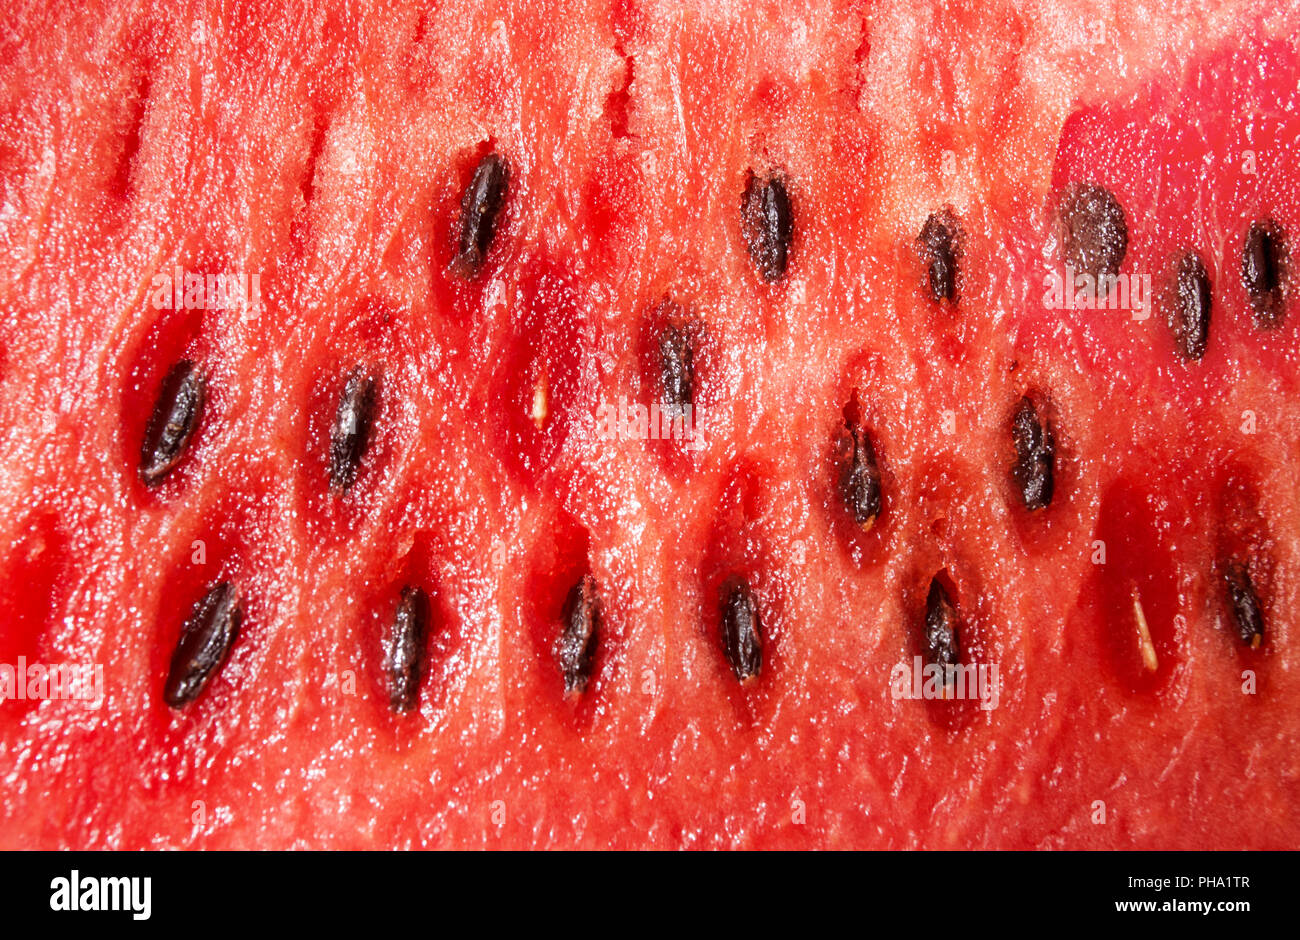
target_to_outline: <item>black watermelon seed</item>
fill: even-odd
[[[395,616],[383,638],[383,670],[392,711],[405,714],[414,708],[418,699],[426,648],[426,640],[430,619],[430,605],[426,592],[419,587],[407,586],[402,589]]]
[[[1257,325],[1263,327],[1275,326],[1279,321],[1283,311],[1282,285],[1285,261],[1286,236],[1278,224],[1270,219],[1253,223],[1243,244],[1242,262],[1243,281],[1253,308]]]
[[[490,152],[478,164],[471,182],[462,197],[457,252],[451,267],[454,274],[466,279],[474,277],[480,270],[494,236],[501,210],[505,202],[509,179],[509,167],[503,156]]]
[[[722,640],[724,652],[736,678],[743,684],[749,683],[759,675],[762,665],[762,644],[760,618],[756,604],[748,585],[744,580],[737,579],[728,584],[724,593]]]
[[[179,708],[195,700],[209,681],[220,669],[237,637],[243,616],[236,589],[231,582],[223,581],[214,585],[195,606],[185,624],[172,658],[163,697],[170,707]]]
[[[936,665],[945,668],[958,665],[960,660],[960,626],[957,612],[938,576],[932,578],[927,597],[923,641],[923,658],[925,665]]]
[[[206,379],[190,360],[180,360],[172,367],[165,378],[142,444],[141,453],[140,475],[145,485],[154,486],[160,483],[178,463],[201,421],[205,398]]]
[[[591,678],[600,629],[600,606],[597,584],[590,574],[583,576],[569,591],[562,614],[562,630],[559,643],[559,663],[564,682],[564,694],[568,696],[583,695]]]
[[[358,367],[350,373],[344,384],[331,431],[329,478],[332,491],[339,496],[354,481],[359,465],[368,445],[379,395],[377,379],[367,375]]]
[[[752,260],[761,276],[768,282],[780,281],[787,270],[793,223],[792,207],[784,179],[780,176],[758,177],[751,172],[741,201],[741,224],[743,236]]]
[[[1046,507],[1051,503],[1054,491],[1054,468],[1055,440],[1050,424],[1040,417],[1034,403],[1027,397],[1022,397],[1014,411],[1011,428],[1016,455],[1012,470],[1018,493],[1027,509],[1032,512]]]
[[[1175,288],[1176,292],[1175,304],[1170,316],[1170,324],[1178,350],[1183,357],[1189,360],[1200,360],[1206,351],[1210,326],[1212,297],[1210,279],[1201,258],[1194,252],[1189,252],[1182,258],[1177,267]]]
[[[928,270],[926,285],[930,298],[936,302],[945,300],[951,302],[955,299],[957,288],[957,246],[958,228],[955,216],[948,209],[931,214],[927,219],[918,238]]]
[[[855,391],[849,403],[844,410],[844,427],[848,438],[849,456],[841,471],[840,482],[841,495],[848,510],[855,522],[865,530],[869,530],[874,524],[882,509],[881,477],[871,436],[861,423],[861,410]]]
[[[1247,567],[1241,563],[1234,562],[1228,565],[1225,571],[1225,582],[1227,599],[1239,637],[1249,648],[1258,648],[1263,641],[1264,633],[1264,623],[1260,602]]]
[[[1124,211],[1112,193],[1104,187],[1094,184],[1076,184],[1067,191],[1060,205],[1061,219],[1065,228],[1065,260],[1076,272],[1089,274],[1096,282],[1097,298],[1105,297],[1108,287],[1106,279],[1115,277],[1126,254],[1128,235]]]
[[[663,403],[671,408],[679,411],[693,404],[694,390],[694,349],[690,331],[686,328],[670,323],[660,333],[658,344],[660,359],[660,388]]]

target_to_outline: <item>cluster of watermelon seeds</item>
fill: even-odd
[[[195,700],[222,666],[238,636],[242,613],[237,586],[228,580],[211,585],[187,618],[174,652],[163,692],[168,705],[179,708]],[[1123,208],[1108,189],[1090,182],[1070,186],[1057,205],[1066,261],[1101,285],[1116,275],[1127,251],[1128,227]],[[159,485],[183,457],[202,420],[206,380],[199,365],[182,358],[167,373],[141,446],[140,478],[150,488]],[[760,175],[750,172],[740,201],[740,232],[759,278],[779,282],[787,272],[795,218],[785,178],[779,173]],[[1049,507],[1055,494],[1056,444],[1049,404],[1031,392],[1014,405],[1008,430],[1014,456],[1009,468],[1013,492],[1030,516]],[[357,366],[343,380],[330,432],[328,478],[331,495],[341,497],[354,482],[371,437],[382,391],[380,373]],[[874,438],[855,388],[844,406],[837,493],[845,515],[863,532],[870,530],[886,507]],[[417,702],[431,617],[428,595],[420,586],[406,585],[382,639],[383,672],[392,711],[409,712]],[[451,273],[469,281],[480,273],[509,192],[509,163],[494,151],[481,159],[463,195]],[[600,591],[594,577],[585,570],[571,587],[558,614],[554,650],[566,697],[582,696],[591,680],[601,628]],[[1279,324],[1288,262],[1285,233],[1276,222],[1266,218],[1252,225],[1242,245],[1241,276],[1260,330]],[[697,353],[704,331],[700,320],[665,299],[653,342],[658,362],[657,387],[665,408],[681,408],[693,402]],[[1213,288],[1200,255],[1189,250],[1172,271],[1173,298],[1168,322],[1176,352],[1189,362],[1203,356],[1209,340]],[[762,627],[754,594],[744,577],[732,574],[721,586],[719,630],[722,652],[738,683],[756,682],[762,668]],[[945,208],[927,217],[917,240],[925,270],[921,291],[936,305],[954,308],[960,301],[960,262],[965,235],[953,210]],[[927,664],[950,668],[962,662],[961,618],[941,571],[931,577],[918,632],[919,648]],[[1265,630],[1260,602],[1247,562],[1231,557],[1219,562],[1227,606],[1242,644],[1258,649]],[[546,389],[539,386],[531,418],[546,422]],[[1141,635],[1147,621],[1136,588],[1132,591],[1133,616]],[[1153,643],[1138,644],[1147,669],[1155,669]]]

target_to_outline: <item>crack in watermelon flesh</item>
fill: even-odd
[[[1292,3],[1262,13],[1243,3],[1159,15],[1073,0],[966,7],[892,2],[693,5],[651,0],[314,4],[301,16],[200,1],[186,6],[49,1],[7,6],[0,40],[0,663],[102,666],[101,707],[33,694],[0,702],[0,845],[7,847],[972,847],[1295,848],[1300,842],[1300,691],[1291,612],[1300,604],[1300,342],[1296,271],[1300,233],[1300,50]],[[1123,209],[1129,309],[1067,307],[1049,290],[1065,259],[1059,205],[1081,184],[1103,187]],[[237,584],[244,617],[228,656],[193,704],[169,708],[162,691],[184,621],[212,584]],[[207,382],[202,417],[177,464],[156,487],[139,479],[141,444],[167,370],[182,358],[201,364]],[[760,277],[739,218],[747,179],[780,177],[791,199],[791,237],[783,276]],[[359,367],[383,375],[370,435],[348,487],[330,489],[331,427],[345,378]],[[429,608],[417,702],[405,715],[390,708],[385,639],[406,586],[427,592]],[[951,641],[962,662],[997,668],[996,704],[901,695],[895,678]],[[508,192],[481,267],[455,266],[463,191],[490,152],[509,161]],[[1054,435],[1051,502],[1031,513],[1016,492],[1012,416],[1026,395]],[[1211,279],[1211,321],[1203,358],[1182,357],[1168,323],[1174,271],[1193,250]],[[1242,277],[1242,250],[1252,224],[1268,220],[1292,240],[1280,262],[1281,316],[1261,327]],[[841,470],[849,403],[877,461],[880,507],[867,527],[844,507]],[[690,400],[696,440],[655,439],[644,422],[660,399],[665,356]],[[918,237],[932,215],[954,220],[952,297],[936,298]],[[723,596],[743,579],[754,605],[731,636],[762,643],[759,674],[724,653]],[[1248,569],[1266,628],[1257,650],[1237,637],[1224,579]],[[571,662],[570,695],[556,653],[567,596],[590,574],[600,607],[584,607]],[[921,637],[932,581],[957,611],[956,637]],[[195,304],[221,274],[260,302]]]

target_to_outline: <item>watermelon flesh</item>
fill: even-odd
[[[1287,16],[1224,9],[1155,22],[1068,3],[969,10],[946,5],[773,3],[714,9],[628,2],[322,6],[302,18],[195,3],[186,22],[161,6],[36,3],[6,9],[0,87],[0,311],[0,662],[102,664],[104,704],[30,698],[0,702],[0,845],[7,847],[841,847],[1296,848],[1300,811],[1300,725],[1291,611],[1297,606],[1297,313],[1290,280],[1280,323],[1260,329],[1241,281],[1241,245],[1258,219],[1300,234],[1300,48]],[[1119,273],[1151,278],[1150,311],[1059,309],[1044,286],[1063,258],[1057,206],[1073,183],[1103,185],[1123,207],[1129,238]],[[929,585],[938,574],[961,615],[964,657],[999,668],[997,705],[894,697],[894,668],[913,664]],[[696,324],[695,444],[600,434],[600,415],[656,401],[655,342],[668,309]],[[169,708],[162,690],[184,620],[212,583],[238,584],[245,616],[227,662],[192,705]],[[203,419],[176,468],[155,488],[139,479],[140,445],[166,373],[180,358],[202,363],[207,379]],[[395,715],[382,685],[382,637],[404,586],[430,595],[426,669],[413,712]],[[741,233],[739,206],[750,173],[786,178],[794,215],[788,270],[775,284],[759,278]],[[488,151],[510,161],[509,197],[484,267],[468,280],[452,270],[462,193]],[[329,488],[330,425],[342,380],[358,365],[382,374],[374,431],[353,483],[341,496]],[[1057,433],[1056,493],[1047,509],[1027,513],[1010,481],[1012,408],[1032,393]],[[867,532],[847,517],[837,485],[837,446],[854,391],[878,449],[883,509]],[[601,588],[601,636],[586,691],[567,698],[553,650],[567,593],[588,572]],[[1214,287],[1205,357],[1180,359],[1165,316],[1171,263],[1198,250]],[[762,674],[742,686],[722,650],[720,592],[737,576],[751,586],[762,628]],[[916,235],[945,206],[961,224],[957,301],[930,300]],[[258,275],[259,304],[176,310],[154,302],[186,274]],[[1249,563],[1268,630],[1258,650],[1235,638],[1221,572],[1232,561]],[[1135,590],[1150,643],[1135,638]]]

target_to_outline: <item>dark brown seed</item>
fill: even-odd
[[[1225,582],[1228,605],[1233,617],[1238,634],[1244,644],[1252,648],[1259,648],[1264,636],[1264,623],[1260,602],[1246,565],[1235,562],[1228,565],[1225,571]]]
[[[1014,411],[1011,430],[1016,453],[1012,474],[1019,494],[1027,509],[1032,512],[1046,507],[1051,503],[1054,491],[1054,458],[1055,446],[1054,435],[1048,422],[1041,419],[1033,402],[1027,397],[1022,397]]]
[[[845,417],[844,426],[848,438],[849,460],[842,466],[840,481],[842,498],[854,521],[865,530],[869,530],[874,524],[882,509],[882,496],[881,479],[874,446],[869,433],[862,425],[860,406],[855,392],[844,412]]]
[[[390,706],[394,712],[403,713],[411,711],[417,703],[423,668],[430,615],[430,605],[426,592],[419,587],[407,586],[402,589],[395,617],[383,637],[383,669],[388,691]]]
[[[918,237],[923,257],[928,267],[927,285],[929,296],[936,302],[945,300],[951,302],[956,298],[957,276],[957,246],[958,228],[955,216],[948,209],[929,215]]]
[[[1128,235],[1124,211],[1112,193],[1103,187],[1095,184],[1076,184],[1067,191],[1060,205],[1060,213],[1064,228],[1066,262],[1078,273],[1086,273],[1096,281],[1096,297],[1104,299],[1109,287],[1109,280],[1115,277],[1126,254]]]
[[[742,233],[752,260],[761,276],[768,282],[778,282],[786,272],[792,235],[792,207],[784,179],[780,176],[758,177],[751,172],[742,198],[741,209],[741,221]]]
[[[457,253],[451,265],[454,274],[467,279],[474,277],[481,268],[494,236],[501,210],[504,205],[509,181],[509,167],[503,156],[490,152],[478,164],[471,183],[462,196]]]
[[[660,334],[659,341],[661,391],[663,404],[678,411],[693,404],[694,386],[694,352],[692,338],[687,328],[669,323]]]
[[[1261,327],[1276,326],[1283,313],[1282,285],[1286,258],[1286,242],[1284,232],[1276,222],[1269,219],[1252,224],[1243,246],[1242,263],[1243,280],[1253,308],[1257,325]]]
[[[206,381],[202,374],[190,360],[181,360],[172,367],[165,378],[142,444],[139,471],[144,484],[154,486],[162,482],[179,461],[200,423],[204,406]]]
[[[747,684],[759,675],[762,665],[762,644],[760,618],[756,604],[748,585],[742,578],[730,581],[724,590],[722,641],[725,655],[737,679],[743,684]]]
[[[583,694],[591,678],[600,629],[600,608],[597,584],[590,574],[583,576],[569,591],[562,614],[562,630],[559,643],[559,661],[564,683],[564,694],[569,697]]]
[[[960,658],[960,626],[957,611],[941,581],[936,576],[931,582],[927,597],[923,641],[923,658],[925,665],[936,665],[944,668],[946,677],[947,667],[959,665]]]
[[[1206,352],[1211,316],[1211,286],[1209,277],[1201,258],[1194,252],[1189,252],[1179,262],[1176,273],[1176,291],[1175,304],[1170,316],[1170,324],[1179,353],[1188,360],[1199,360]]]
[[[173,654],[164,690],[164,699],[170,707],[179,708],[195,700],[210,680],[220,669],[237,637],[243,616],[236,588],[232,583],[223,581],[214,585],[195,606],[183,627],[179,641]]]
[[[350,373],[344,384],[331,431],[329,478],[332,491],[340,496],[354,480],[361,460],[368,446],[379,395],[377,379],[367,375],[358,367]]]

